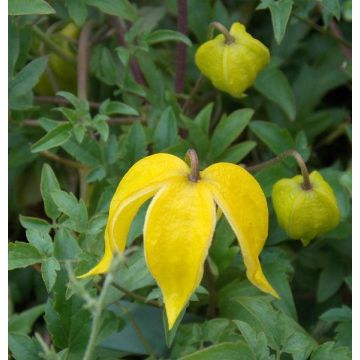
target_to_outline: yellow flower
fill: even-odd
[[[340,217],[339,211],[334,193],[331,187],[323,178],[319,172],[313,171],[310,175],[310,180],[311,188],[307,190],[303,188],[303,177],[299,175],[289,179],[282,179],[273,186],[272,195],[272,200],[279,224],[286,232],[291,239],[300,239],[305,247],[316,236],[330,231],[338,225]]]
[[[262,271],[258,257],[263,247],[268,231],[268,211],[266,199],[260,186],[252,175],[239,166],[229,163],[219,163],[211,165],[203,171],[198,172],[196,153],[191,149],[188,153],[193,160],[191,169],[182,159],[169,154],[161,153],[146,157],[134,164],[122,179],[112,199],[105,234],[105,253],[101,261],[92,269],[80,277],[84,277],[107,272],[115,251],[123,252],[131,223],[142,204],[150,198],[154,197],[147,211],[144,227],[144,240],[145,256],[148,268],[162,291],[168,322],[169,329],[172,328],[177,318],[202,279],[204,262],[208,254],[216,223],[216,203],[228,220],[238,239],[247,271],[247,276],[251,282],[261,290],[278,297],[276,292],[267,281]]]
[[[246,32],[245,26],[239,23],[235,23],[231,26],[230,35],[224,27],[220,24],[220,29],[227,35],[227,39],[222,33],[213,39],[206,42],[199,47],[195,55],[195,61],[197,66],[204,75],[209,78],[215,87],[235,97],[241,97],[244,91],[253,84],[258,73],[268,64],[270,56],[269,51],[266,46]]]

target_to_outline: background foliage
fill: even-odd
[[[252,359],[339,360],[351,358],[351,47],[351,0],[188,1],[188,35],[177,32],[177,3],[172,0],[146,2],[121,0],[10,0],[9,5],[9,217],[10,221],[9,264],[9,350],[14,359],[116,359],[120,358],[207,359]],[[281,301],[262,294],[248,282],[234,236],[225,220],[220,220],[210,252],[210,271],[192,299],[181,324],[169,334],[164,329],[160,293],[144,263],[141,235],[146,204],[135,219],[129,238],[126,256],[111,277],[116,286],[100,277],[80,282],[74,277],[96,263],[103,251],[103,233],[110,199],[120,179],[133,163],[151,153],[163,151],[183,157],[189,147],[196,148],[203,167],[218,160],[253,165],[288,149],[297,149],[307,161],[310,169],[318,169],[334,189],[341,211],[341,223],[334,231],[316,239],[307,247],[289,239],[278,226],[271,207],[269,237],[261,257],[265,273],[280,295]],[[250,32],[271,49],[271,61],[244,98],[238,100],[218,92],[207,80],[190,101],[189,96],[198,76],[194,61],[194,51],[207,37],[207,27],[214,19],[229,27],[235,20],[244,23]],[[290,160],[255,174],[268,197],[275,180],[297,174],[296,164]],[[181,52],[187,52],[185,74],[181,76]]]

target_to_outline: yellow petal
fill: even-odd
[[[200,283],[203,273],[203,267],[211,241],[216,221],[216,211],[212,195],[207,186],[201,181],[195,183],[185,179],[173,181],[169,185],[160,190],[151,202],[146,216],[144,230],[145,255],[148,267],[162,291],[167,315],[169,329],[171,329],[182,310],[186,305],[191,295]]]
[[[204,170],[201,174],[202,180],[208,185],[212,192],[215,200],[229,222],[239,242],[247,272],[247,276],[253,284],[263,291],[278,297],[277,293],[268,282],[263,273],[258,257],[263,247],[268,234],[268,210],[265,196],[260,186],[253,176],[240,166],[229,163],[217,163]]]
[[[106,272],[110,265],[113,252],[116,251],[123,252],[125,247],[128,234],[132,221],[142,204],[156,193],[169,179],[178,177],[187,178],[189,169],[185,162],[176,156],[161,153],[146,157],[133,165],[121,180],[111,202],[110,207],[109,216],[105,232],[105,251],[102,260],[92,269],[80,277],[85,277]]]

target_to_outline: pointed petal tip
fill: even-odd
[[[112,257],[113,256],[106,253],[105,254],[99,263],[87,272],[84,274],[76,276],[78,279],[82,279],[87,278],[91,276],[99,275],[107,272],[110,266],[112,258]]]

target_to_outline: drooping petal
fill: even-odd
[[[171,329],[180,313],[199,284],[203,274],[203,268],[213,234],[216,221],[216,215],[215,204],[211,193],[205,184],[200,181],[196,183],[184,179],[174,181],[160,190],[151,202],[146,216],[144,228],[145,255],[148,267],[161,289],[163,295],[169,328]]]
[[[214,197],[215,201],[221,209],[231,226],[238,239],[249,279],[253,284],[263,291],[278,297],[277,293],[268,282],[263,273],[258,257],[263,247],[268,234],[268,210],[265,196],[260,186],[253,176],[240,166],[228,163],[218,163],[210,166],[201,173],[201,178],[210,188]]]
[[[122,179],[111,201],[109,215],[105,233],[105,249],[103,258],[95,267],[80,277],[85,277],[106,272],[110,265],[114,251],[123,252],[125,247],[128,234],[132,221],[142,204],[156,193],[169,179],[179,177],[186,178],[189,172],[189,168],[184,161],[177,157],[172,155],[159,153],[144,158],[132,166]]]

